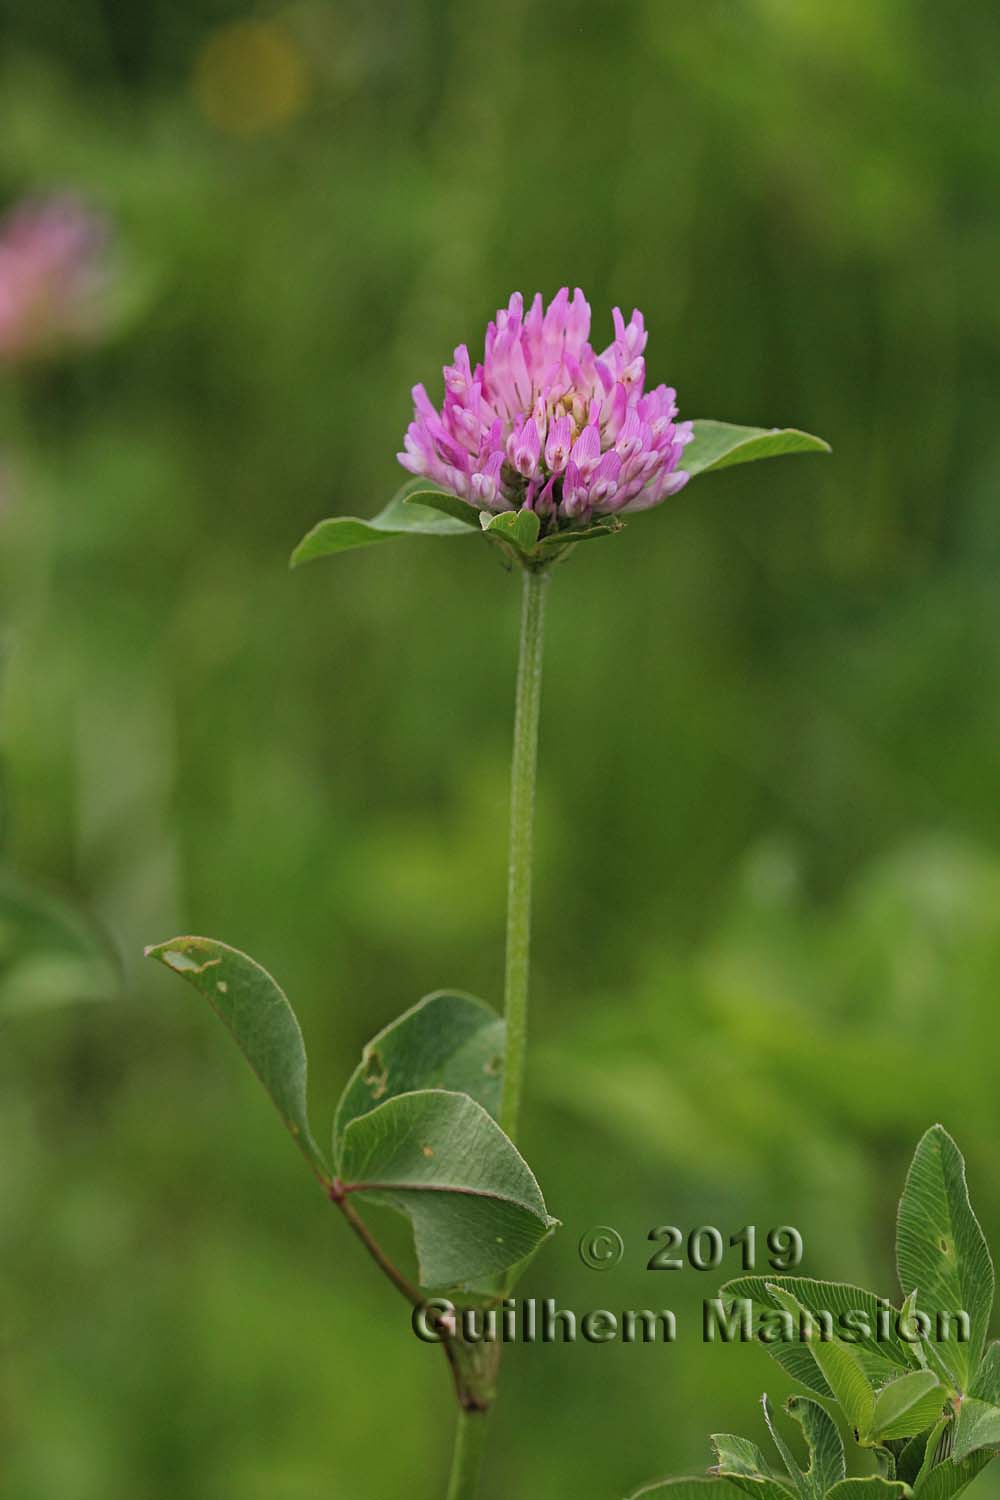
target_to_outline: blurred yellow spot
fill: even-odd
[[[209,36],[196,59],[193,84],[195,96],[203,113],[218,128],[230,135],[252,136],[284,125],[304,107],[311,86],[304,58],[293,37],[279,24],[267,21],[247,20],[226,25]]]

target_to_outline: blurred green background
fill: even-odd
[[[38,0],[2,11],[0,184],[4,200],[70,187],[113,216],[147,298],[107,346],[39,369],[1,371],[4,829],[10,865],[94,912],[123,958],[124,998],[57,1005],[8,981],[0,994],[0,1473],[11,1500],[389,1500],[442,1494],[453,1420],[444,1360],[410,1336],[405,1313],[314,1187],[229,1040],[184,987],[140,959],[144,943],[195,930],[249,949],[286,985],[307,1032],[318,1130],[369,1035],[428,990],[449,984],[500,998],[507,768],[518,608],[516,583],[483,545],[414,539],[288,574],[290,548],[324,514],[375,512],[402,479],[394,461],[417,379],[439,394],[441,363],[516,289],[586,288],[601,343],[612,303],[646,312],[650,376],[677,385],[682,416],[800,425],[829,437],[836,454],[711,476],[560,571],[551,593],[543,727],[535,996],[525,1149],[564,1228],[522,1288],[575,1308],[673,1307],[680,1326],[676,1346],[509,1349],[483,1496],[614,1499],[652,1475],[704,1469],[710,1430],[762,1435],[756,1396],[788,1389],[763,1350],[703,1346],[698,1309],[722,1275],[646,1272],[652,1225],[798,1225],[809,1273],[863,1281],[891,1295],[894,1205],[916,1136],[938,1118],[960,1139],[986,1231],[1000,1247],[995,1003],[1000,976],[1000,537],[997,355],[1000,350],[1000,10],[983,0],[721,0],[529,5],[526,0],[288,4]],[[575,1243],[590,1223],[616,1225],[627,1243],[624,1265],[602,1277],[579,1264]]]

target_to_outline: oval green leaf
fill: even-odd
[[[932,1370],[921,1370],[908,1373],[891,1382],[880,1390],[876,1398],[871,1423],[871,1434],[873,1441],[882,1442],[915,1436],[936,1423],[942,1416],[947,1394]]]
[[[952,1320],[948,1338],[935,1339],[937,1352],[953,1376],[957,1391],[967,1392],[983,1355],[994,1296],[994,1270],[987,1243],[969,1201],[964,1160],[955,1142],[940,1124],[929,1129],[919,1142],[905,1184],[897,1219],[897,1268],[904,1295],[918,1289],[921,1309],[933,1316],[946,1312]],[[957,1313],[968,1313],[969,1340],[959,1341]]]
[[[853,1347],[834,1338],[828,1341],[822,1337],[816,1320],[802,1326],[810,1328],[812,1336],[807,1337],[806,1344],[823,1377],[843,1411],[846,1419],[857,1435],[859,1441],[866,1442],[870,1434],[874,1393]],[[769,1283],[768,1288],[779,1304],[798,1322],[802,1314],[809,1314],[809,1310],[789,1291]]]
[[[490,1007],[471,995],[442,991],[427,996],[376,1035],[363,1049],[362,1060],[346,1087],[337,1108],[334,1124],[334,1156],[339,1159],[340,1143],[348,1123],[399,1094],[434,1088],[469,1094],[495,1118],[499,1112],[505,1032],[504,1020]]]
[[[734,425],[711,420],[696,420],[694,424],[694,439],[684,450],[680,466],[693,477],[699,474],[758,460],[800,453],[831,452],[830,445],[821,438],[793,428],[779,428],[769,429]]]
[[[418,487],[404,497],[404,504],[432,510],[474,529],[480,525],[479,518],[480,512],[470,503],[449,492],[441,490],[429,490],[424,487]]]
[[[466,1094],[425,1089],[393,1098],[352,1120],[344,1130],[340,1153],[340,1176],[346,1191],[403,1213],[412,1224],[421,1285],[428,1289],[454,1288],[474,1284],[508,1269],[527,1257],[553,1226],[536,1180],[513,1144],[482,1106]]]
[[[483,531],[492,539],[506,541],[521,554],[529,555],[534,552],[540,534],[540,521],[538,515],[531,509],[521,509],[488,516],[486,512],[481,513],[481,523]]]
[[[446,506],[446,513],[441,513],[441,504],[455,499],[422,480],[413,480],[404,485],[375,517],[367,520],[350,516],[340,516],[323,520],[310,530],[294,550],[290,561],[293,568],[319,558],[372,545],[403,535],[454,536],[474,533],[478,514],[469,506],[470,520],[458,519],[450,504]],[[420,504],[422,496],[433,503]]]
[[[325,1185],[331,1180],[328,1166],[310,1131],[307,1103],[307,1060],[301,1029],[285,994],[271,976],[248,955],[219,941],[186,935],[146,949],[146,954],[181,976],[202,994],[227,1028],[269,1094],[281,1118],[314,1172]]]
[[[1000,1407],[968,1396],[961,1404],[955,1424],[954,1447],[951,1460],[957,1465],[975,1451],[986,1448],[995,1450],[1000,1448]]]

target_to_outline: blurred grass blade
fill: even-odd
[[[110,942],[96,924],[73,903],[9,869],[0,869],[0,1013],[42,1010],[65,1004],[114,998],[121,990],[121,972]]]
[[[732,425],[711,420],[696,420],[694,424],[694,439],[683,451],[680,466],[692,476],[757,460],[801,453],[820,452],[827,453],[832,450],[825,440],[796,429],[770,429]]]
[[[334,1154],[339,1156],[339,1144],[349,1122],[399,1094],[433,1088],[468,1094],[496,1119],[499,1107],[504,1049],[504,1022],[490,1006],[469,995],[443,991],[430,994],[380,1032],[364,1047],[361,1062],[341,1095],[334,1122]]]
[[[311,529],[294,550],[291,559],[292,568],[321,557],[368,546],[407,534],[447,536],[470,534],[477,527],[477,513],[469,506],[470,520],[456,519],[456,513],[450,504],[444,506],[446,513],[440,513],[443,502],[455,499],[435,489],[422,480],[413,480],[404,485],[375,517],[368,520],[349,516],[340,516],[324,520]],[[420,503],[420,496],[433,497],[434,505]]]
[[[488,1113],[468,1095],[440,1090],[424,1090],[397,1096],[350,1122],[345,1129],[337,1169],[345,1187],[362,1198],[394,1208],[409,1218],[413,1229],[421,1284],[427,1288],[452,1288],[495,1275],[525,1258],[553,1227],[536,1180],[516,1148]]]
[[[185,979],[204,996],[228,1029],[269,1094],[289,1132],[315,1173],[326,1184],[330,1179],[329,1168],[309,1129],[307,1101],[307,1058],[300,1026],[287,998],[272,977],[249,956],[225,944],[208,938],[185,936],[146,949],[146,953]]]
[[[966,1393],[983,1355],[994,1296],[994,1271],[987,1243],[969,1201],[963,1156],[953,1140],[940,1124],[926,1131],[916,1149],[899,1206],[897,1226],[897,1269],[904,1294],[918,1289],[921,1309],[933,1316],[946,1312],[952,1318],[951,1337],[936,1340],[938,1351],[951,1372],[958,1390]],[[967,1311],[970,1326],[968,1342],[958,1340],[956,1313]]]

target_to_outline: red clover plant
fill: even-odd
[[[677,422],[676,392],[663,384],[647,390],[643,316],[613,313],[614,338],[600,354],[589,343],[590,309],[581,292],[562,289],[546,308],[537,295],[526,316],[518,293],[487,328],[483,361],[473,366],[464,345],[444,372],[444,402],[438,411],[420,384],[414,390],[415,415],[399,460],[415,476],[371,521],[342,516],[321,522],[299,543],[293,564],[407,535],[483,537],[522,577],[522,606],[512,761],[504,1015],[470,996],[440,991],[417,1003],[370,1042],[337,1107],[330,1151],[312,1135],[308,1117],[305,1049],[296,1016],[277,983],[249,957],[213,939],[181,936],[147,951],[193,984],[213,1006],[256,1071],[319,1183],[388,1279],[416,1307],[433,1291],[472,1301],[499,1301],[557,1225],[517,1144],[527,1034],[533,833],[545,598],[551,573],[580,543],[617,534],[628,515],[660,504],[699,474],[760,458],[828,449],[824,441],[793,429],[739,427],[712,421]],[[444,1327],[442,1344],[452,1370],[459,1412],[449,1500],[475,1497],[501,1344],[471,1344]],[[366,1203],[391,1206],[410,1219],[417,1269],[410,1275],[390,1261],[359,1212]]]

